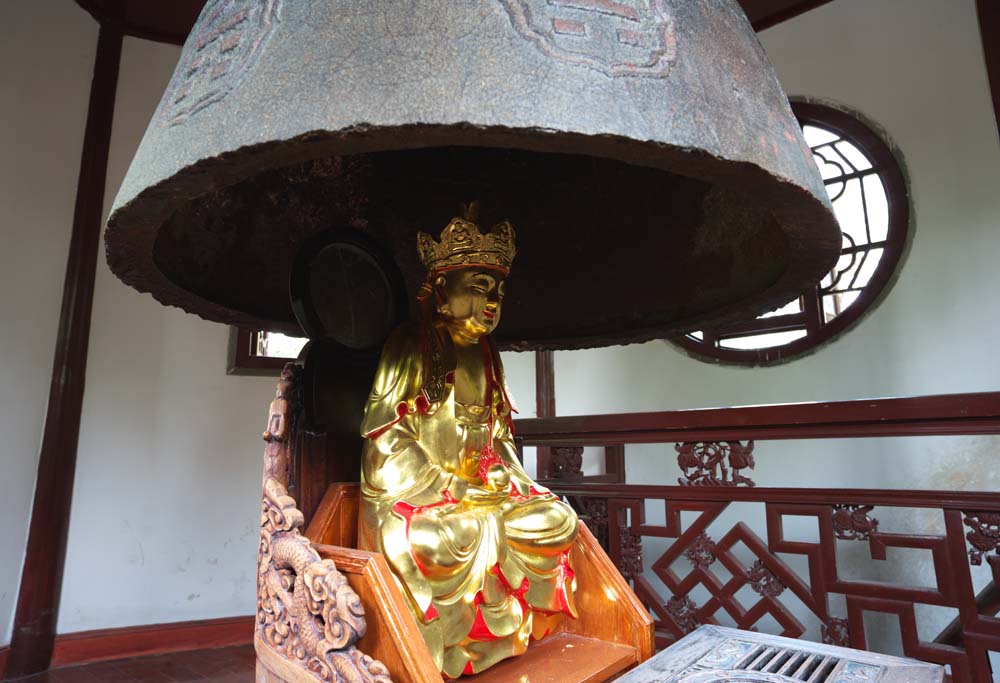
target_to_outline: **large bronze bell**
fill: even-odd
[[[517,230],[518,253],[498,340],[508,348],[574,348],[640,341],[764,312],[788,301],[834,266],[841,237],[811,154],[755,34],[734,0],[210,0],[196,24],[114,204],[106,239],[110,267],[123,281],[163,302],[218,322],[301,333],[287,292],[290,270],[302,243],[326,231],[358,236],[398,267],[410,301],[423,278],[414,243],[418,229],[437,234],[467,200],[480,201],[483,227],[508,218]],[[363,306],[369,271],[339,254],[335,260],[345,268],[322,287],[341,287],[340,300]]]

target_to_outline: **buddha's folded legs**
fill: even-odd
[[[523,553],[541,556],[557,556],[571,546],[577,535],[578,518],[575,512],[567,505],[553,495],[542,495],[529,498],[525,501],[514,505],[509,513],[505,514],[504,525],[507,539],[511,547]]]
[[[579,519],[570,507],[551,494],[533,496],[518,504],[505,515],[504,526],[507,549],[501,566],[504,579],[516,591],[529,609],[547,614],[562,613],[572,616],[576,614],[572,599],[574,576],[569,560],[570,549],[577,535]]]
[[[538,495],[519,501],[508,500],[502,507],[466,509],[462,504],[437,507],[414,515],[409,521],[408,540],[413,557],[426,580],[443,582],[434,593],[440,599],[459,591],[473,595],[485,587],[488,575],[496,575],[509,584],[511,591],[518,591],[526,579],[532,584],[555,580],[566,560],[566,555],[577,534],[577,517],[571,508],[552,495]],[[558,610],[549,599],[534,605],[529,594],[528,601],[531,606],[552,611]]]
[[[573,614],[572,601],[573,573],[568,560],[569,550],[577,534],[577,518],[570,508],[552,495],[546,494],[510,500],[493,507],[452,504],[423,509],[409,518],[409,547],[421,575],[419,581],[429,583],[433,603],[420,620],[427,639],[442,646],[442,668],[452,676],[468,671],[470,659],[477,671],[510,656],[523,652],[532,636],[540,637],[556,623],[558,614]]]
[[[453,577],[466,569],[468,564],[477,559],[483,561],[479,548],[485,537],[496,536],[492,515],[466,511],[459,505],[435,509],[415,515],[410,521],[409,542],[413,556],[425,577],[432,580],[439,580]]]

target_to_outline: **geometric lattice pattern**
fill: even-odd
[[[877,502],[861,498],[871,491],[744,488],[737,497],[728,487],[699,490],[690,486],[640,486],[593,486],[593,494],[578,485],[564,492],[586,520],[608,541],[608,552],[633,584],[633,589],[654,616],[658,647],[666,646],[703,624],[716,624],[723,613],[740,629],[752,629],[768,614],[781,628],[779,635],[799,638],[806,630],[782,599],[792,594],[820,620],[825,642],[868,650],[864,614],[878,612],[897,616],[905,656],[950,666],[953,679],[960,683],[991,681],[988,651],[1000,651],[1000,619],[996,619],[995,588],[1000,582],[1000,496],[986,512],[948,508],[947,493],[913,492],[905,507],[936,507],[944,517],[944,535],[918,535],[886,532],[875,517]],[[835,547],[838,540],[867,544],[872,560],[885,560],[888,547],[929,551],[935,571],[932,586],[908,586],[842,578]],[[714,540],[708,533],[710,525],[735,501],[761,503],[766,511],[766,538],[762,538],[741,521]],[[918,637],[915,606],[921,604],[957,608],[959,618],[932,643]],[[783,519],[788,516],[816,518],[819,538],[807,542],[785,539]],[[643,569],[642,540],[645,536],[673,539],[665,551]],[[973,587],[970,565],[988,562],[995,580],[978,598]],[[646,500],[661,500],[665,510],[665,524],[651,525],[645,522]],[[808,568],[803,577],[796,573],[778,554],[803,556]],[[831,613],[830,595],[843,595],[846,614]],[[739,559],[733,551],[738,544],[749,550],[752,560]],[[755,599],[738,599],[736,594],[749,585]],[[692,595],[699,586],[709,595],[698,604]],[[652,573],[668,590],[663,596],[650,580]],[[682,525],[681,512],[698,515],[686,527]],[[588,517],[587,510],[600,510],[600,516]]]

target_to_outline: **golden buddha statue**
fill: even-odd
[[[500,319],[505,280],[515,253],[513,227],[503,221],[485,235],[479,232],[472,207],[465,218],[456,218],[443,230],[439,243],[425,233],[418,234],[418,250],[429,274],[418,296],[422,319],[397,329],[385,344],[363,421],[362,505],[359,523],[359,547],[384,553],[400,584],[438,667],[449,678],[477,672],[525,651],[530,639],[543,637],[562,615],[576,617],[573,599],[575,579],[568,555],[579,525],[575,512],[549,491],[531,480],[518,461],[512,435],[512,406],[492,333]]]

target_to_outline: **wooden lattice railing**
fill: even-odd
[[[720,623],[751,629],[770,616],[783,636],[819,636],[826,642],[868,650],[873,635],[864,618],[867,612],[897,616],[904,655],[948,665],[955,681],[983,683],[992,679],[988,653],[1000,651],[1000,592],[1000,492],[757,487],[748,475],[762,449],[757,440],[1000,434],[1000,392],[847,402],[521,420],[514,425],[524,446],[547,446],[544,461],[539,461],[539,477],[576,507],[654,616],[659,647],[665,646],[701,624]],[[888,548],[910,548],[928,552],[934,578],[927,586],[849,578],[837,549],[838,542],[864,544],[872,560],[886,560]],[[677,486],[638,485],[626,482],[627,443],[673,443],[677,458]],[[940,510],[943,532],[928,534],[899,533],[878,522],[888,508]],[[951,608],[958,616],[934,638],[922,640],[917,617],[920,604]],[[756,532],[744,519],[720,526],[719,517],[734,503],[755,503],[764,520]],[[583,446],[605,446],[607,467],[604,475],[585,477],[581,469]],[[816,519],[813,539],[789,538],[785,529],[787,517]],[[977,593],[971,567],[987,565],[993,580]],[[643,559],[643,540],[666,548],[651,561]],[[664,523],[647,523],[647,509],[663,509]],[[806,633],[805,616],[819,625],[819,633]]]

